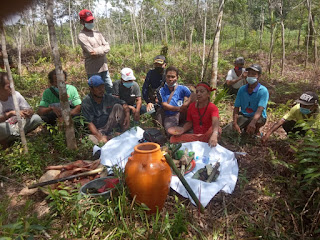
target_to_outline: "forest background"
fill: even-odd
[[[132,204],[132,200],[127,197],[126,188],[116,200],[105,205],[95,202],[79,201],[77,192],[63,190],[51,192],[47,200],[40,191],[33,194],[23,192],[25,185],[37,179],[47,165],[91,158],[92,143],[86,138],[84,128],[76,131],[78,150],[72,151],[66,149],[64,133],[57,128],[48,129],[44,127],[37,132],[27,136],[29,153],[24,154],[20,143],[0,152],[0,173],[2,180],[0,210],[0,234],[11,239],[22,239],[32,236],[36,238],[67,238],[116,239],[120,238],[171,239],[187,238],[194,239],[317,239],[320,235],[320,198],[319,189],[320,165],[319,158],[320,140],[318,132],[298,141],[286,141],[283,130],[278,130],[267,146],[262,146],[259,141],[247,142],[235,137],[225,139],[220,143],[232,151],[247,152],[246,156],[239,157],[239,178],[235,191],[232,195],[219,194],[211,201],[204,214],[200,214],[188,201],[170,191],[164,210],[155,217],[146,216],[141,208]],[[227,0],[213,1],[209,0],[145,1],[105,1],[104,6],[113,6],[102,10],[98,1],[67,1],[59,0],[54,2],[55,27],[63,69],[68,73],[67,83],[76,86],[82,98],[88,93],[87,81],[81,49],[77,41],[77,36],[82,27],[79,23],[78,14],[81,9],[99,9],[100,15],[94,13],[96,29],[100,31],[111,45],[111,50],[107,55],[112,81],[119,80],[122,67],[132,67],[141,87],[148,70],[152,67],[152,58],[160,53],[166,55],[169,66],[174,65],[181,70],[180,83],[193,85],[202,80],[218,86],[217,94],[222,126],[231,120],[233,100],[224,94],[222,88],[228,70],[232,68],[234,59],[239,56],[244,56],[247,66],[253,63],[259,63],[263,69],[262,83],[269,89],[268,120],[264,132],[288,110],[303,91],[312,90],[319,93],[318,41],[319,31],[320,2],[310,0]],[[45,13],[46,1],[37,1],[30,8],[19,14],[21,20],[5,27],[8,50],[17,67],[13,73],[16,88],[35,109],[40,101],[42,92],[48,86],[47,73],[54,68]],[[143,125],[148,125],[151,121],[146,117],[141,120]]]

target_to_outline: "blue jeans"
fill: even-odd
[[[112,81],[110,76],[109,71],[105,71],[103,72],[92,74],[87,74],[88,78],[88,80],[91,76],[96,75],[102,76],[101,77],[105,83],[105,87],[106,93],[111,95],[112,93],[112,88],[113,86]]]

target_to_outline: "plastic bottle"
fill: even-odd
[[[208,156],[204,156],[200,157],[198,156],[197,155],[196,160],[202,159],[201,160],[204,164],[208,164],[210,159],[209,158]]]

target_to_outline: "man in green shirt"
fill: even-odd
[[[57,84],[57,79],[56,74],[54,68],[48,75],[49,82],[51,86],[44,91],[42,98],[40,102],[38,111],[37,112],[45,122],[52,125],[56,125],[56,120],[62,116],[61,111],[59,95]],[[78,93],[77,89],[72,85],[66,84],[66,87],[71,110],[70,112],[72,117],[79,115],[81,110],[81,100]],[[67,74],[64,70],[63,72],[65,76],[65,79],[67,79]]]
[[[262,140],[263,143],[267,142],[271,134],[277,130],[278,128],[282,126],[284,130],[288,133],[292,132],[293,133],[298,133],[304,136],[305,132],[301,127],[295,125],[300,122],[305,122],[312,128],[316,128],[320,129],[320,113],[319,115],[320,109],[318,103],[319,98],[316,93],[308,91],[302,94],[298,100],[296,100],[297,104],[291,108],[289,112],[283,116],[283,118],[273,125],[263,137]]]

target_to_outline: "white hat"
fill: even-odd
[[[136,80],[135,75],[134,77],[133,70],[130,68],[123,68],[120,73],[121,75],[122,80],[126,81],[135,80]]]

